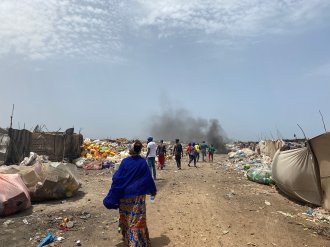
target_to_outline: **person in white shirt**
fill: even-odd
[[[157,146],[155,142],[153,141],[153,137],[150,137],[146,140],[148,140],[147,149],[147,154],[146,156],[147,162],[151,172],[154,179],[155,181],[156,179],[156,172],[155,161]]]

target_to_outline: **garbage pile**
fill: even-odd
[[[116,169],[123,159],[129,156],[129,148],[132,142],[127,139],[123,138],[119,138],[115,140],[97,140],[85,139],[83,143],[82,148],[81,157],[72,162],[79,168],[83,168],[87,170],[99,170],[103,169],[110,168]],[[140,155],[146,155],[146,144],[144,144],[144,149]]]
[[[121,138],[113,141],[109,140],[95,140],[93,141],[89,139],[85,139],[83,143],[82,148],[81,157],[72,162],[79,168],[83,168],[87,170],[98,170],[106,168],[115,168],[116,164],[119,164],[123,158],[129,156],[128,146],[129,142],[127,139]]]
[[[71,197],[76,193],[81,186],[77,176],[77,168],[72,164],[68,163],[52,162],[47,163],[37,163],[32,166],[17,166],[15,165],[7,167],[1,167],[0,172],[0,176],[16,175],[20,177],[24,185],[27,189],[32,201],[40,201],[56,199],[61,199]],[[15,186],[16,188],[24,192],[24,191],[21,187]]]
[[[236,170],[241,172],[250,180],[259,183],[268,185],[274,183],[271,177],[272,172],[271,169],[271,163],[272,159],[268,156],[259,154],[249,148],[241,148],[242,144],[236,145],[230,144],[232,145],[228,145],[227,149],[232,151],[228,153],[228,158],[225,162],[224,165],[228,167]]]
[[[30,152],[29,157],[25,157],[21,163],[19,164],[22,166],[28,166],[33,165],[37,163],[39,164],[41,163],[45,163],[49,161],[47,156],[43,155],[39,155],[34,152]]]

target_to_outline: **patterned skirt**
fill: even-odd
[[[151,245],[149,237],[149,234],[146,222],[146,204],[145,202],[146,196],[144,195],[134,197],[120,200],[119,213],[120,215],[119,224],[125,243],[130,247],[150,247]]]

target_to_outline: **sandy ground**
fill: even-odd
[[[319,225],[303,214],[307,207],[289,199],[282,195],[273,187],[262,185],[248,181],[242,174],[224,167],[219,163],[226,157],[217,155],[213,163],[198,163],[198,168],[187,167],[187,157],[183,161],[183,169],[178,172],[173,161],[168,161],[165,170],[159,171],[157,183],[158,193],[155,203],[150,203],[148,198],[147,211],[147,219],[153,247],[170,246],[263,246],[313,246],[317,247],[330,246],[328,225]],[[78,170],[83,186],[76,197],[62,201],[55,201],[33,205],[31,209],[16,215],[0,219],[0,247],[15,246],[35,246],[46,235],[48,230],[59,236],[66,238],[60,242],[56,242],[51,246],[76,246],[75,241],[80,240],[82,246],[100,247],[109,246],[124,247],[120,236],[117,232],[117,224],[118,212],[105,209],[102,203],[103,198],[108,191],[111,181],[111,171],[88,171]],[[66,216],[75,222],[73,228],[67,231],[61,231],[58,226]],[[6,227],[2,224],[9,219],[14,221]],[[24,218],[29,224],[23,223]]]

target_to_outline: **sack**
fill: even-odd
[[[21,178],[19,174],[0,174],[0,216],[7,216],[26,209],[31,206],[31,202],[28,190]]]
[[[68,163],[51,162],[49,163],[40,164],[38,163],[33,166],[15,166],[7,167],[0,169],[0,173],[9,174],[18,174],[27,188],[29,193],[31,197],[31,201],[42,201],[56,199],[61,199],[73,196],[81,186],[77,174],[77,169],[75,165]],[[1,188],[0,193],[1,195]]]
[[[252,168],[247,171],[247,176],[250,181],[253,181],[259,183],[268,185],[270,184],[274,184],[274,181],[273,181],[271,176],[272,174],[271,170],[266,168]]]

